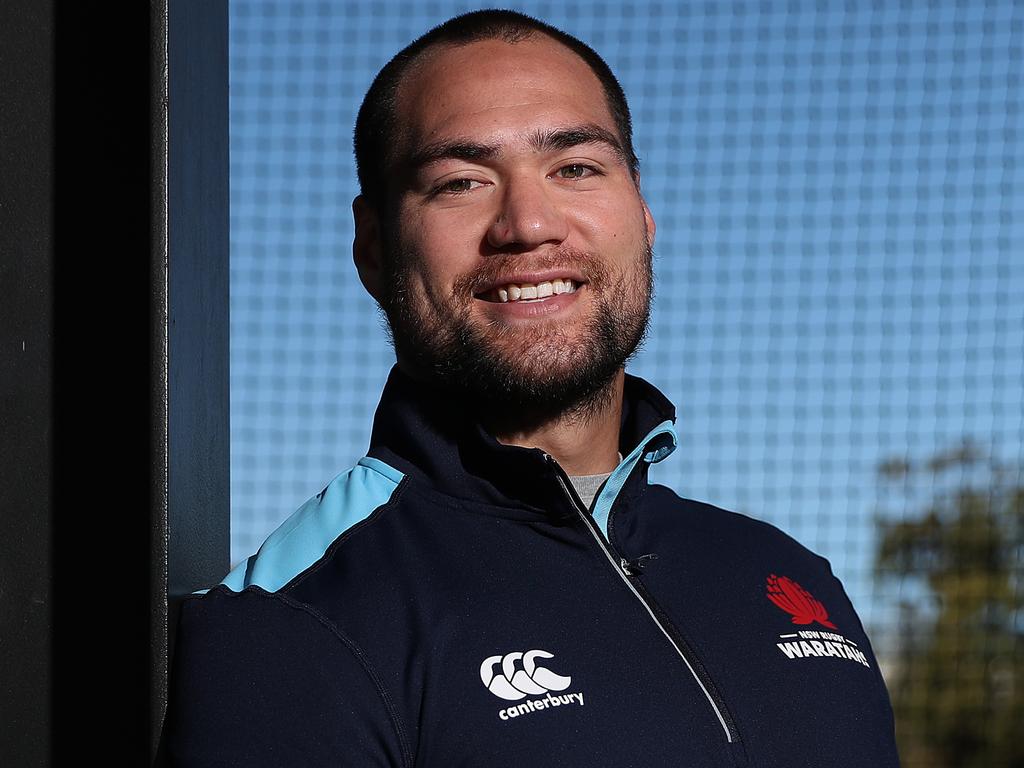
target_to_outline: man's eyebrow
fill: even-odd
[[[565,150],[579,145],[599,143],[611,148],[623,163],[627,162],[626,153],[619,138],[612,132],[595,124],[585,124],[566,128],[535,132],[530,138],[531,145],[538,151],[544,152]]]
[[[499,147],[495,144],[485,144],[457,138],[456,139],[442,140],[429,144],[414,151],[409,158],[408,165],[411,170],[416,171],[432,163],[448,159],[473,161],[491,159],[500,153]]]
[[[529,136],[529,144],[538,152],[559,151],[586,144],[603,144],[610,148],[623,163],[627,162],[625,150],[615,134],[595,124],[586,124],[571,127],[537,131]],[[412,152],[407,167],[414,172],[430,164],[448,159],[472,161],[491,160],[503,153],[500,144],[487,144],[461,138],[453,138],[430,143]]]

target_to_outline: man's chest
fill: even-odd
[[[863,756],[872,752],[871,765],[888,765],[891,735],[888,707],[866,639],[838,584],[818,562],[788,558],[782,550],[699,556],[684,544],[661,537],[660,553],[631,576],[609,559],[597,542],[564,534],[554,542],[538,538],[527,557],[494,554],[487,563],[451,565],[463,571],[463,578],[444,580],[443,598],[423,614],[434,616],[410,631],[430,639],[409,645],[403,658],[390,661],[392,687],[404,698],[408,720],[416,723],[417,765],[518,766],[537,764],[738,766],[819,765],[813,756],[829,755],[829,765],[864,765]],[[646,547],[641,538],[617,542],[633,556]]]

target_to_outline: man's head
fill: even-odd
[[[609,385],[645,334],[649,310],[654,223],[640,193],[626,100],[606,64],[585,45],[530,18],[506,11],[484,11],[456,18],[413,43],[383,69],[365,99],[356,127],[356,148],[363,194],[354,202],[356,221],[355,257],[362,281],[386,314],[400,365],[412,372],[497,408],[527,409],[545,414],[587,409]]]
[[[388,180],[393,170],[395,141],[405,127],[396,114],[396,94],[407,73],[414,68],[427,52],[442,46],[461,46],[485,40],[501,40],[513,44],[540,34],[559,42],[584,61],[599,81],[630,168],[636,174],[639,162],[633,149],[631,115],[625,95],[617,79],[605,61],[590,47],[578,39],[539,20],[514,11],[502,10],[485,10],[461,14],[428,31],[394,56],[376,76],[364,99],[358,114],[354,134],[355,155],[361,194],[376,210],[383,210],[388,201]]]

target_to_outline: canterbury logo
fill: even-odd
[[[564,691],[571,683],[571,677],[559,675],[544,667],[537,665],[537,659],[552,659],[554,655],[543,650],[530,650],[525,653],[517,652],[489,657],[482,662],[480,669],[480,677],[485,687],[493,694],[507,700],[518,700],[530,695],[538,695],[553,691]],[[495,670],[500,664],[500,674]]]

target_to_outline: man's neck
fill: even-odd
[[[496,439],[503,444],[540,449],[552,455],[568,475],[593,475],[612,471],[618,465],[620,427],[623,404],[624,372],[621,368],[610,382],[607,389],[585,409],[560,414],[555,417],[533,422],[504,423],[487,425]]]

